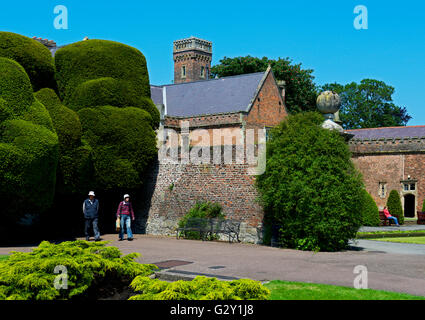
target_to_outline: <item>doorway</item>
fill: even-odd
[[[407,217],[411,217],[411,218],[415,217],[415,196],[412,194],[408,194],[404,196],[404,216]]]

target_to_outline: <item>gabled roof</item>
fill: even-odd
[[[392,138],[406,138],[419,137],[417,138],[425,137],[425,126],[402,126],[400,127],[389,127],[375,128],[361,129],[347,130],[348,133],[354,134],[353,139],[374,139],[387,138],[385,139]]]
[[[221,78],[160,86],[151,86],[151,97],[156,105],[164,104],[167,116],[180,117],[187,117],[225,113],[248,112],[264,81],[271,69],[270,68],[263,72],[226,77]]]

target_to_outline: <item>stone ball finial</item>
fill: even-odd
[[[341,105],[341,100],[340,96],[336,93],[332,91],[323,91],[318,97],[316,103],[317,107],[321,113],[325,114],[325,115],[329,114],[333,114],[337,112],[339,109]]]

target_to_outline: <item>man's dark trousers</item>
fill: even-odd
[[[90,236],[89,233],[91,226],[93,226],[94,236],[96,240],[99,239],[100,239],[100,232],[98,226],[98,218],[96,217],[94,218],[85,218],[85,234],[86,238]]]

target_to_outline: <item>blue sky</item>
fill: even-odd
[[[249,0],[183,1],[124,1],[72,0],[60,1],[41,0],[37,1],[4,1],[0,9],[0,30],[16,32],[30,37],[37,36],[54,40],[61,45],[81,40],[85,37],[119,41],[140,49],[147,58],[151,83],[156,84],[170,83],[173,77],[172,41],[193,35],[213,42],[213,65],[225,56],[229,57],[250,55],[259,57],[266,56],[270,58],[289,57],[306,68],[314,69],[317,84],[332,82],[345,83],[370,78],[381,80],[395,87],[394,99],[397,105],[405,106],[413,118],[407,125],[425,125],[425,3],[421,1],[365,1],[361,0],[319,1],[253,1]],[[55,15],[52,11],[56,5],[65,5],[68,10],[68,30],[56,30],[53,25]],[[368,30],[356,30],[352,24],[356,15],[353,11],[358,4],[368,8]]]

